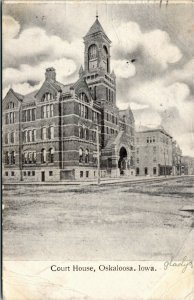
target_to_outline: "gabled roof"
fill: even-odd
[[[95,21],[93,24],[90,28],[86,35],[84,36],[86,37],[93,34],[98,33],[102,32],[100,33],[102,33],[108,38],[103,28],[98,19],[97,17]]]
[[[7,93],[3,100],[4,101],[9,94],[12,93],[19,101],[23,101],[24,96],[21,94],[17,93],[11,88],[10,88]]]

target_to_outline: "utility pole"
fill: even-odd
[[[97,126],[96,132],[97,136],[97,166],[98,180],[98,185],[100,185],[100,154],[99,139],[99,132],[98,123]]]

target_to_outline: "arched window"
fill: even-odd
[[[97,57],[97,48],[95,44],[94,44],[90,46],[88,50],[88,56],[89,60],[96,59]]]
[[[33,161],[32,152],[29,152],[28,155],[28,161],[30,165]]]
[[[109,70],[109,62],[108,51],[106,47],[107,46],[103,46],[103,52],[102,50],[103,53],[103,57],[104,69],[108,74]]]
[[[82,93],[79,93],[79,99],[83,101],[88,103],[89,101],[87,96],[84,92],[80,92]]]
[[[28,153],[26,151],[24,154],[24,164],[27,164],[28,162]]]
[[[89,150],[87,148],[85,151],[85,163],[89,163]]]
[[[81,147],[79,150],[79,162],[83,162],[83,149]]]
[[[53,163],[54,161],[54,150],[55,149],[51,148],[49,150],[49,158],[48,156],[49,163]]]
[[[46,151],[47,150],[43,149],[41,151],[41,163],[46,163]]]

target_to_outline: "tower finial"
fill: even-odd
[[[96,9],[96,19],[98,19],[98,9]]]

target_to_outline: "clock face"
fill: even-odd
[[[94,61],[90,61],[89,64],[89,69],[92,70],[96,69],[97,67],[97,60],[92,60]]]

